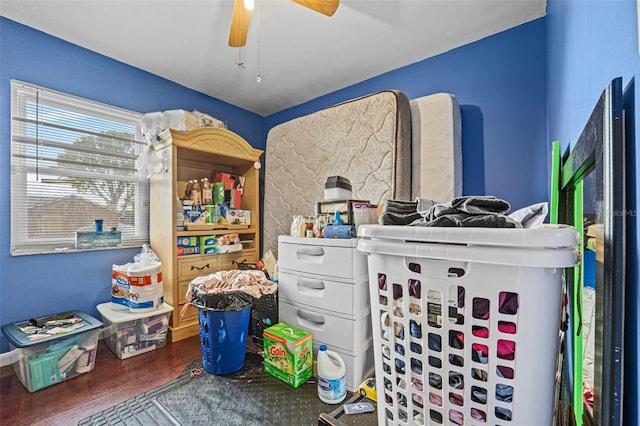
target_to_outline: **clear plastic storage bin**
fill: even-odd
[[[166,342],[169,320],[173,307],[165,303],[159,306],[156,310],[139,313],[132,312],[110,302],[97,305],[97,309],[100,313],[105,324],[103,335],[105,343],[118,358],[125,359],[163,347]]]
[[[9,342],[12,350],[18,348],[21,352],[19,359],[13,364],[15,373],[23,385],[31,392],[56,384],[90,371],[94,368],[95,358],[102,322],[84,312],[72,311],[74,318],[80,318],[78,322],[72,324],[60,325],[68,330],[64,333],[47,335],[43,333],[27,334],[20,329],[29,326],[29,320],[2,326],[2,331]]]
[[[577,264],[578,235],[573,228],[553,226],[539,229],[437,228],[402,226],[363,225],[360,229],[358,249],[368,255],[368,260],[379,424],[410,425],[496,425],[551,424],[553,418],[562,306],[563,268]]]

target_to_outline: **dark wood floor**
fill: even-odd
[[[159,349],[124,360],[117,359],[101,339],[99,343],[95,366],[92,371],[33,393],[27,391],[14,373],[12,366],[0,368],[0,425],[62,425],[67,426],[76,424],[80,420],[130,398],[159,386],[177,377],[189,363],[201,357],[200,339],[195,336],[178,342],[170,343]]]

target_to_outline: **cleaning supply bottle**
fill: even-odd
[[[345,366],[344,362],[338,353],[327,349],[326,344],[320,344],[317,359],[317,387],[319,399],[328,404],[337,404],[343,401],[346,396],[346,387]]]
[[[336,210],[334,214],[334,218],[333,225],[343,225],[343,222],[341,218],[341,214],[339,210]]]

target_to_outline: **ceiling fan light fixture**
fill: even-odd
[[[242,47],[246,45],[246,40],[252,11],[257,0],[234,0],[234,4],[230,29],[228,45],[231,47]],[[336,11],[341,0],[291,0],[291,1],[314,11],[331,17]]]

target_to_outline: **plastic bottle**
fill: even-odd
[[[341,218],[341,214],[339,210],[336,210],[334,214],[334,220],[333,225],[343,225],[343,222]]]
[[[346,388],[345,365],[340,355],[333,351],[327,349],[326,344],[320,344],[317,359],[317,387],[319,399],[328,404],[337,404],[343,401],[346,396]]]

